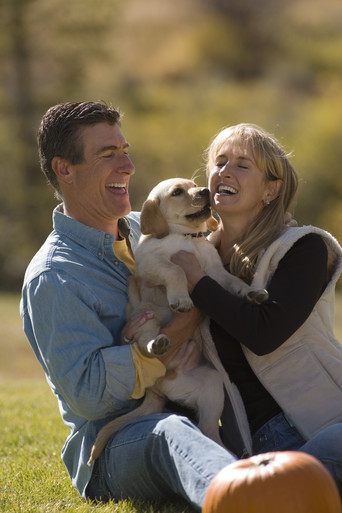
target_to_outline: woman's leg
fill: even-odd
[[[260,428],[253,436],[253,454],[257,454],[276,451],[297,450],[305,443],[305,439],[300,434],[292,422],[283,412],[274,417]]]
[[[337,423],[324,429],[300,448],[301,451],[311,454],[321,461],[331,474],[333,477],[338,487],[341,496],[342,498],[342,423]]]
[[[293,450],[299,450],[310,454],[314,456],[324,464],[333,477],[339,489],[340,494],[342,498],[342,423],[332,425],[324,429],[309,441],[305,441],[299,433],[289,418],[283,414],[279,414],[264,425],[253,435],[253,450],[254,454],[276,451]]]
[[[117,499],[133,498],[147,500],[169,499],[177,496],[184,497],[195,509],[201,509],[206,491],[213,478],[222,468],[236,461],[236,457],[202,434],[194,424],[185,417],[172,414],[155,414],[129,424],[110,439],[104,452],[98,461],[96,471],[98,478],[93,479],[88,489],[88,493],[91,498],[99,497],[106,498],[113,497]]]

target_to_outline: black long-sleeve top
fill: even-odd
[[[322,238],[317,234],[308,234],[297,241],[281,260],[267,288],[269,295],[268,301],[260,305],[250,303],[244,299],[233,295],[208,276],[203,277],[196,285],[191,295],[193,303],[211,318],[210,329],[220,358],[231,379],[237,386],[244,402],[252,434],[271,418],[282,410],[262,385],[250,367],[241,347],[242,343],[257,355],[264,355],[273,351],[284,342],[305,322],[325,288],[327,276],[327,248]]]

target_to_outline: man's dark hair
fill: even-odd
[[[62,157],[72,164],[80,164],[83,160],[83,148],[81,135],[82,127],[93,125],[103,122],[106,122],[112,125],[116,124],[120,124],[121,114],[119,110],[112,107],[103,102],[75,102],[55,105],[48,110],[43,117],[38,132],[38,148],[41,168],[49,183],[54,187],[57,197],[61,198],[61,192],[57,178],[51,166],[53,158],[57,156]]]

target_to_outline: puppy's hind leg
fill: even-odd
[[[147,389],[145,397],[142,403],[139,407],[124,415],[115,419],[104,426],[99,432],[92,448],[90,457],[87,463],[89,465],[101,455],[107,443],[111,437],[128,423],[150,414],[161,412],[163,408],[165,401],[164,397],[156,393],[151,389]]]
[[[168,337],[164,334],[159,334],[158,336],[148,342],[147,346],[147,350],[150,356],[159,356],[164,354],[169,350],[171,346],[171,342]]]
[[[171,342],[167,336],[163,334],[159,334],[160,328],[160,324],[158,320],[154,319],[150,319],[137,329],[134,337],[134,341],[138,346],[140,350],[145,356],[150,357],[158,356],[164,354],[168,351],[171,346]]]
[[[193,303],[188,292],[187,279],[185,273],[181,267],[173,263],[167,258],[161,258],[156,264],[158,267],[158,283],[165,288],[167,303],[172,312],[189,312],[193,307]],[[151,279],[151,282],[155,279],[152,275],[151,278],[147,274],[146,279]]]
[[[198,419],[198,427],[205,435],[213,440],[220,445],[224,447],[224,445],[219,434],[219,420],[220,420],[224,405],[224,390],[222,380],[218,372],[214,369],[207,369],[207,378],[211,377],[208,381],[205,379],[207,386],[202,387],[197,401]]]

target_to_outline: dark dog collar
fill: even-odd
[[[204,233],[203,232],[199,232],[197,233],[185,233],[184,236],[190,236],[194,238],[197,238],[204,237]]]

